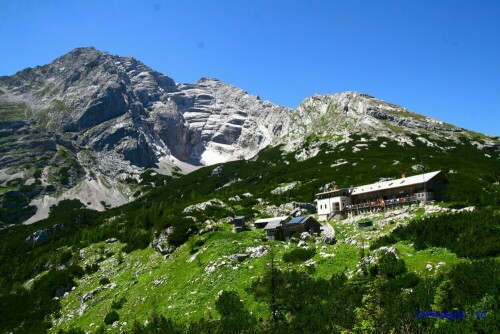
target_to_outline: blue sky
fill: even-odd
[[[76,47],[89,46],[123,56],[132,56],[179,82],[193,82],[204,76],[218,78],[275,103],[294,108],[305,98],[315,93],[331,93],[351,90],[363,92],[423,114],[472,130],[500,136],[500,1],[493,0],[475,1],[454,0],[336,1],[262,0],[190,1],[126,1],[0,0],[0,75],[10,75],[24,68],[48,63]]]

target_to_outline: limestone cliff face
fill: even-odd
[[[218,159],[224,160],[245,159],[251,158],[260,150],[268,145],[276,143],[289,123],[288,115],[290,110],[278,106],[266,101],[260,101],[258,97],[252,96],[242,90],[215,79],[202,78],[194,84],[182,84],[178,86],[178,92],[167,94],[168,98],[182,115],[191,132],[192,145],[189,157],[205,164],[214,162]]]

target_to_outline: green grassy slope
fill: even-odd
[[[430,243],[423,247],[407,235],[385,241],[379,245],[393,246],[406,265],[406,272],[386,275],[384,269],[359,278],[360,244],[317,245],[312,242],[308,245],[315,250],[315,269],[308,269],[302,263],[284,262],[283,255],[297,246],[280,243],[262,243],[263,232],[255,230],[233,235],[227,225],[218,225],[219,230],[195,237],[195,232],[203,228],[205,219],[216,221],[235,214],[259,215],[258,197],[276,206],[290,201],[311,202],[321,186],[334,181],[342,187],[373,182],[382,177],[398,177],[402,171],[417,174],[412,168],[422,162],[428,170],[442,170],[451,182],[445,195],[449,205],[474,205],[489,209],[485,221],[494,237],[499,233],[494,212],[499,206],[498,187],[495,183],[500,177],[497,152],[478,151],[472,144],[438,143],[443,147],[456,146],[444,152],[438,148],[416,143],[414,147],[401,147],[389,140],[365,141],[355,136],[354,141],[332,148],[324,144],[316,156],[304,161],[296,161],[294,153],[285,154],[278,148],[267,148],[251,161],[239,161],[203,168],[185,176],[170,178],[154,176],[159,186],[132,203],[100,213],[74,207],[54,211],[50,218],[29,226],[18,226],[0,231],[0,311],[5,320],[1,326],[0,331],[31,332],[79,327],[91,331],[103,326],[105,315],[111,312],[113,301],[120,320],[119,326],[129,330],[136,318],[142,325],[153,309],[180,324],[196,322],[201,319],[217,319],[221,316],[215,309],[220,290],[234,290],[257,321],[262,320],[260,330],[268,329],[270,304],[254,286],[259,280],[268,277],[269,256],[245,260],[236,267],[236,263],[229,262],[207,275],[204,269],[213,261],[235,253],[245,252],[247,246],[274,245],[276,263],[292,293],[301,286],[292,282],[300,276],[306,286],[326,283],[330,278],[343,273],[349,278],[353,289],[350,312],[359,316],[338,322],[342,328],[369,326],[362,315],[374,305],[362,301],[362,295],[369,297],[373,289],[370,277],[378,282],[383,298],[399,298],[405,289],[425,290],[428,296],[406,301],[408,323],[423,331],[429,329],[429,324],[410,319],[415,306],[431,308],[437,286],[449,275],[458,281],[453,268],[460,265],[473,268],[478,260],[467,257],[448,244]],[[372,231],[360,232],[348,224],[337,222],[335,226],[340,240],[362,235],[367,247],[383,234],[389,234],[394,225],[379,225]],[[154,234],[168,226],[175,226],[175,233],[168,239],[179,247],[166,261],[149,246]],[[198,212],[182,213],[186,206],[213,198],[221,199],[227,206]],[[283,298],[280,311],[285,320],[278,323],[285,327],[299,324],[297,309]],[[24,240],[32,233],[47,228],[53,232],[46,242],[30,245]],[[399,328],[389,315],[392,309],[388,307],[379,309],[384,328]],[[499,310],[488,298],[495,291],[489,290],[479,294],[486,300],[474,299],[476,306]],[[83,307],[78,298],[102,285],[101,289]],[[280,194],[271,193],[276,187],[299,181],[296,187]],[[237,202],[230,202],[228,198],[248,192],[254,195]],[[320,294],[311,293],[303,298],[315,298],[330,307]],[[69,296],[55,298],[60,287],[69,290]],[[428,262],[435,268],[440,261],[447,264],[436,270],[425,269]],[[15,312],[9,306],[14,300],[19,310],[33,310]],[[366,144],[357,152],[353,152],[354,144]],[[107,238],[117,238],[119,242],[106,244]],[[495,272],[492,267],[480,275],[490,275]],[[365,258],[376,251],[365,249]],[[458,295],[459,308],[465,296]],[[57,232],[54,224],[64,224]],[[320,252],[336,254],[330,258]],[[345,159],[347,163],[338,165],[340,159]],[[191,215],[196,221],[182,218]],[[488,257],[499,257],[494,251]],[[350,287],[335,281],[349,291]],[[473,239],[472,246],[482,241]],[[328,326],[327,331],[340,331]],[[453,224],[453,218],[443,223]],[[400,284],[397,292],[394,284]],[[190,263],[190,257],[197,254]]]

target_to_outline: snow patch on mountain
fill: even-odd
[[[220,151],[216,151],[215,149],[211,148],[207,148],[201,155],[200,163],[206,166],[215,164],[222,163],[232,160],[236,160],[230,155],[226,154],[221,154]]]

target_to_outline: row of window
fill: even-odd
[[[325,205],[320,204],[319,207],[320,210],[325,209],[329,208],[328,207],[328,204],[323,204]],[[339,203],[332,203],[337,211],[338,209],[339,211]],[[345,206],[345,202],[343,202],[343,206]]]

